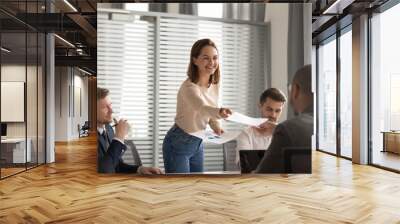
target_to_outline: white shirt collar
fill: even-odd
[[[105,130],[105,125],[102,126],[104,127],[97,127],[97,130],[100,135],[102,135]]]

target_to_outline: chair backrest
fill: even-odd
[[[224,165],[223,163],[224,171],[241,171],[237,163],[236,165],[236,148],[237,144],[236,140],[232,140],[223,144],[223,157]]]
[[[285,173],[311,173],[311,165],[312,161],[311,152],[311,148],[297,147],[286,147],[288,148],[283,148],[284,164]]]
[[[124,162],[132,165],[136,165],[141,166],[142,164],[142,162],[133,140],[125,140],[124,142],[127,147],[127,149],[122,157]]]
[[[84,125],[82,126],[82,130],[86,130],[90,129],[90,125],[89,121],[85,121]]]

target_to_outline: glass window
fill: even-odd
[[[222,18],[223,14],[223,7],[222,3],[197,3],[198,16],[206,17],[221,18]],[[127,3],[129,4],[125,4],[125,9],[135,11],[149,11],[149,4],[147,3]]]
[[[336,41],[334,36],[333,40],[319,46],[318,51],[318,94],[318,145],[319,149],[328,152],[332,153],[336,153]]]
[[[341,139],[340,143],[341,155],[347,157],[352,158],[352,34],[351,30],[341,35],[340,40],[340,115]]]
[[[0,149],[1,149],[1,172],[2,178],[26,170],[25,163],[30,161],[31,152],[29,147],[31,142],[28,139],[28,145],[26,141],[25,97],[27,67],[26,62],[26,32],[10,33],[1,33],[1,45],[2,49],[8,49],[1,51],[1,104],[0,108],[1,112],[1,121],[2,125],[6,131],[3,131]]]
[[[133,4],[125,4],[125,6],[127,10],[138,11],[148,11],[149,7],[149,4],[147,3],[135,3]]]
[[[198,6],[198,15],[200,16],[207,17],[222,18],[223,9],[222,4],[222,3],[199,3]]]
[[[1,77],[1,104],[0,108],[1,114],[1,118],[2,136],[0,148],[0,177],[3,178],[36,166],[45,162],[45,88],[45,79],[44,75],[45,71],[45,35],[33,29],[23,26],[15,26],[14,23],[18,24],[15,20],[7,15],[0,13],[3,20],[8,22],[2,24],[0,35],[1,59],[0,57]],[[44,1],[34,1],[36,2],[19,3],[18,6],[20,13],[37,13],[43,10]]]
[[[371,101],[372,131],[372,163],[398,170],[400,170],[400,114],[400,104],[398,98],[400,94],[400,65],[398,57],[398,52],[400,52],[400,31],[396,28],[400,19],[400,4],[399,4],[380,14],[376,14],[371,20],[372,26],[372,56],[372,73],[371,82],[372,94]]]

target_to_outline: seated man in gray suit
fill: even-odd
[[[291,85],[289,96],[290,103],[295,111],[295,117],[287,120],[279,124],[275,129],[273,134],[272,141],[268,149],[265,153],[263,158],[256,169],[256,173],[285,173],[285,162],[285,150],[289,148],[296,150],[296,148],[299,149],[306,150],[308,154],[306,158],[307,164],[311,164],[311,137],[313,133],[313,95],[311,87],[311,65],[307,65],[298,70],[293,78]],[[259,128],[263,128],[262,124]],[[306,172],[312,172],[310,170]]]
[[[128,173],[151,174],[161,174],[162,172],[160,169],[151,167],[145,167],[140,165],[130,165],[123,162],[122,156],[127,147],[124,142],[125,138],[128,133],[128,122],[122,119],[116,123],[115,132],[110,124],[112,121],[112,115],[113,111],[111,105],[111,101],[108,95],[109,91],[103,88],[97,88],[97,128],[98,132],[97,136],[98,144],[98,173]]]

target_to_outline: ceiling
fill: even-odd
[[[365,12],[374,10],[389,0],[317,0],[313,1],[312,34],[313,40],[313,44],[317,44],[323,40],[334,34],[339,28],[339,30],[351,24],[353,17],[356,17]]]
[[[96,31],[97,27],[96,8],[97,3],[107,2],[110,3],[122,2],[115,0],[47,0],[51,4],[46,7],[45,0],[1,0],[0,5],[0,23],[3,32],[13,33],[5,36],[5,41],[10,43],[14,41],[14,46],[17,50],[19,46],[24,46],[24,40],[18,36],[18,32],[25,31],[26,28],[33,31],[46,32],[55,32],[60,38],[55,38],[56,65],[61,65],[80,66],[96,74],[96,53],[97,45],[96,41],[97,37]],[[388,0],[296,0],[292,1],[276,0],[271,0],[267,2],[297,2],[312,3],[312,28],[313,42],[315,43],[335,32],[337,28],[351,23],[352,17],[366,10],[376,8]],[[137,1],[123,1],[126,2],[139,2]],[[28,52],[32,51],[28,46]]]
[[[0,5],[0,22],[2,33],[2,45],[13,50],[7,54],[7,58],[23,58],[24,55],[28,55],[28,59],[36,50],[36,46],[28,43],[27,52],[25,52],[25,31],[38,33],[49,32],[53,32],[58,35],[55,38],[55,44],[56,66],[61,65],[78,66],[88,71],[93,74],[96,74],[96,50],[97,46],[96,35],[96,0],[50,0],[46,8],[46,1],[28,0],[19,1],[17,0],[1,0]],[[32,35],[28,35],[28,42]]]

